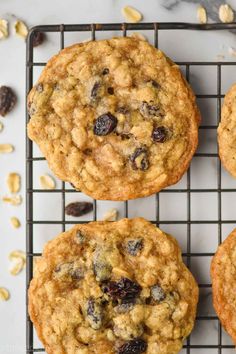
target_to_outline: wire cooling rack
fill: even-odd
[[[155,195],[155,210],[151,222],[164,227],[172,226],[177,229],[178,225],[186,226],[186,246],[183,256],[187,265],[191,270],[194,259],[199,258],[203,264],[205,259],[211,257],[214,251],[208,252],[200,252],[193,249],[192,244],[196,245],[196,240],[193,239],[192,232],[193,228],[204,226],[206,230],[211,224],[217,226],[215,237],[217,237],[216,246],[222,242],[222,225],[235,224],[236,220],[222,217],[222,195],[227,194],[231,196],[236,190],[236,184],[231,188],[222,187],[222,176],[221,165],[217,151],[196,152],[194,159],[203,158],[215,158],[216,178],[216,184],[211,188],[192,186],[191,168],[187,171],[185,188],[168,188]],[[26,275],[27,289],[32,278],[34,258],[42,254],[34,251],[34,225],[59,225],[64,232],[68,224],[87,222],[87,219],[76,221],[67,219],[65,215],[66,196],[73,193],[81,194],[61,181],[61,187],[51,191],[34,188],[33,177],[35,165],[41,161],[46,160],[42,157],[35,157],[33,151],[33,144],[26,136],[26,201],[27,229],[26,238],[27,264]],[[139,30],[153,32],[153,44],[158,48],[159,34],[164,30],[192,30],[196,31],[229,30],[236,30],[236,24],[210,24],[202,25],[183,23],[149,23],[133,24],[118,23],[114,24],[93,24],[71,25],[48,25],[34,27],[30,32],[27,42],[26,81],[26,95],[33,86],[33,72],[36,67],[44,67],[46,62],[34,62],[34,49],[32,44],[33,34],[38,31],[49,33],[56,32],[60,37],[60,48],[64,49],[65,37],[66,32],[90,33],[91,39],[95,41],[97,32],[112,31],[118,35],[122,33],[124,37],[131,31]],[[220,324],[212,309],[212,312],[198,313],[197,321],[203,330],[197,340],[192,340],[192,335],[187,340],[181,353],[233,353],[234,346],[228,341],[222,339],[224,334]],[[196,95],[198,99],[215,99],[217,107],[216,112],[217,119],[214,124],[204,124],[204,118],[200,127],[200,131],[216,131],[220,118],[222,94],[222,69],[228,66],[235,66],[236,62],[183,61],[178,63],[185,71],[186,80],[191,81],[192,67],[201,67],[214,68],[216,75],[216,93],[207,92]],[[58,193],[61,197],[61,215],[60,220],[49,219],[41,220],[36,219],[34,207],[34,196],[40,194],[43,198],[46,193]],[[170,220],[162,216],[161,209],[162,200],[169,194],[174,192],[180,200],[182,194],[186,195],[186,216],[184,220],[174,219]],[[216,195],[215,203],[216,211],[216,217],[211,219],[201,218],[196,218],[192,215],[193,201],[196,195],[209,196]],[[27,311],[26,326],[26,353],[43,352],[46,350],[36,345],[34,330]],[[210,281],[199,281],[200,293],[205,291],[207,297],[211,296],[211,286]],[[214,321],[216,336],[212,343],[208,334],[208,329]],[[130,216],[130,202],[125,201],[123,205],[123,217]],[[93,199],[94,208],[91,220],[97,220],[97,203],[102,203]],[[26,124],[30,118],[26,112]],[[209,266],[205,271],[209,273]]]

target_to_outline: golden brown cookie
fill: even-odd
[[[219,154],[222,162],[225,168],[236,178],[236,84],[234,84],[227,93],[224,99],[221,116],[221,121],[218,128],[218,134]]]
[[[49,354],[124,354],[135,353],[160,354],[179,353],[184,340],[190,333],[194,324],[198,299],[198,287],[192,275],[183,263],[179,246],[174,238],[166,234],[145,219],[137,218],[135,219],[123,219],[117,222],[94,222],[78,225],[49,242],[44,249],[43,255],[37,263],[35,273],[29,289],[29,313],[41,340]]]
[[[112,38],[114,39],[82,43],[66,48],[50,60],[37,83],[31,91],[28,98],[29,113],[31,117],[28,127],[28,136],[38,144],[49,165],[58,178],[71,183],[79,190],[97,199],[123,200],[147,196],[156,192],[169,185],[176,183],[187,169],[198,144],[198,126],[200,117],[192,90],[183,77],[178,66],[147,42],[132,38]]]
[[[213,300],[214,307],[219,318],[222,324],[230,336],[232,337],[234,344],[236,344],[236,276],[236,228],[232,232],[219,247],[215,255],[212,260],[211,269]]]

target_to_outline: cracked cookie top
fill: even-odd
[[[128,37],[82,43],[66,48],[50,60],[28,97],[28,110],[31,117],[28,127],[28,136],[38,144],[53,171],[60,179],[70,182],[79,190],[97,199],[123,200],[146,196],[178,181],[186,170],[195,151],[198,140],[198,132],[199,114],[192,91],[180,72],[179,67],[164,55],[161,51],[156,49],[147,42]]]
[[[38,334],[48,354],[142,354],[174,354],[179,352],[185,339],[193,329],[198,299],[198,287],[192,275],[183,263],[180,250],[175,239],[165,233],[143,218],[123,219],[117,222],[96,222],[78,225],[49,242],[45,247],[42,258],[36,263],[34,276],[29,289],[29,312]]]

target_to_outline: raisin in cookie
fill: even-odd
[[[162,354],[179,353],[185,338],[193,329],[198,299],[198,287],[192,275],[183,263],[180,250],[175,239],[165,233],[144,219],[123,219],[117,222],[94,222],[78,225],[49,242],[44,249],[43,255],[37,263],[35,273],[29,289],[29,312],[38,334],[48,354],[125,354],[132,353]]]
[[[222,324],[228,333],[232,338],[236,346],[236,304],[235,300],[236,286],[236,229],[234,229],[230,235],[226,239],[219,247],[215,255],[212,260],[211,269],[213,300],[214,307],[219,318]]]
[[[28,136],[39,145],[51,168],[58,178],[71,183],[78,189],[96,199],[124,200],[150,195],[169,185],[176,183],[187,169],[197,146],[199,114],[192,91],[182,76],[178,66],[169,60],[163,53],[144,41],[131,38],[112,38],[114,39],[82,43],[65,49],[50,60],[28,98],[29,113],[31,117],[28,127]]]
[[[218,134],[219,154],[222,162],[226,169],[236,178],[236,84],[231,87],[231,88],[227,93],[224,99],[221,116],[221,121],[218,128]]]

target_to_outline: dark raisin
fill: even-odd
[[[98,95],[98,91],[100,87],[100,82],[95,82],[92,88],[91,93],[91,98],[95,99]]]
[[[36,90],[37,92],[42,93],[43,91],[43,85],[44,84],[40,83],[36,85]]]
[[[108,87],[107,92],[109,93],[107,94],[113,95],[114,93],[114,88],[112,87]]]
[[[103,298],[102,300],[101,298],[101,306],[105,307],[105,306],[109,304],[109,301]]]
[[[0,89],[0,115],[4,117],[6,115],[12,110],[15,105],[16,101],[16,96],[15,94],[10,87],[5,86],[1,86]]]
[[[107,252],[106,252],[99,248],[97,248],[94,254],[93,261],[93,270],[97,280],[100,281],[105,281],[109,279],[111,275],[112,270],[112,266],[111,265],[107,260]]]
[[[77,240],[80,244],[84,243],[85,239],[85,237],[79,229],[76,234],[76,238]]]
[[[94,125],[93,131],[95,135],[102,136],[108,135],[110,133],[116,128],[118,122],[116,117],[114,116],[109,112],[104,114],[103,114],[96,119]]]
[[[164,143],[167,139],[168,135],[168,133],[167,129],[163,126],[158,126],[160,127],[155,127],[153,130],[152,134],[152,138],[154,142]]]
[[[139,294],[141,290],[142,289],[140,285],[134,282],[127,278],[122,278],[117,282],[111,281],[107,283],[103,289],[103,291],[109,295],[114,301],[119,300],[124,304],[129,303],[134,303],[136,298]]]
[[[42,32],[38,31],[34,31],[32,37],[32,43],[33,47],[36,47],[42,44],[45,39],[45,34]]]
[[[122,140],[127,140],[131,138],[132,136],[132,134],[126,133],[122,133],[120,134],[116,134],[120,136]]]
[[[92,150],[87,148],[88,149],[83,150],[83,153],[88,156],[92,154]]]
[[[96,299],[91,298],[88,300],[87,307],[87,311],[88,321],[92,328],[96,330],[102,327],[102,319],[103,318],[102,309],[99,303],[94,300]]]
[[[146,351],[147,349],[147,344],[143,339],[139,338],[137,338],[123,344],[118,350],[118,354],[140,354]]]
[[[102,72],[102,75],[105,75],[109,74],[109,69],[108,68],[104,68]]]
[[[142,147],[143,148],[137,148],[134,152],[130,157],[130,160],[132,164],[132,168],[135,170],[139,169],[143,171],[147,170],[149,168],[149,164],[148,155],[147,149]]]
[[[155,80],[151,80],[152,86],[159,89],[160,87],[159,82],[158,84]]]
[[[93,210],[93,204],[89,202],[75,202],[68,204],[65,209],[65,210],[66,215],[75,216],[73,217],[78,217],[86,214]]]
[[[152,103],[152,101],[149,103],[145,101],[141,103],[140,110],[140,111],[143,116],[147,118],[151,117],[160,116],[162,117],[163,116],[163,112],[158,104],[156,104]]]
[[[57,265],[54,270],[57,274],[58,273],[61,271],[62,265]]]
[[[151,293],[152,297],[155,301],[159,302],[164,300],[166,295],[165,294],[164,290],[158,285],[155,285],[151,287]]]
[[[126,248],[129,254],[133,255],[131,256],[136,256],[141,249],[142,249],[143,245],[143,240],[142,238],[138,238],[138,239],[129,240],[127,243]]]

